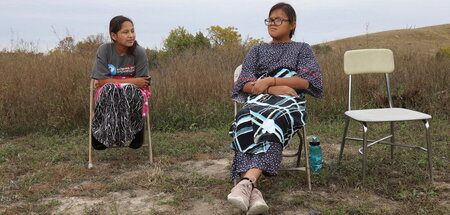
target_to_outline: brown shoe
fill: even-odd
[[[264,201],[263,197],[261,193],[258,189],[254,188],[252,191],[252,192],[249,203],[249,208],[247,214],[248,215],[267,214],[268,214],[268,210],[269,208],[265,201]]]
[[[247,211],[249,206],[250,197],[252,193],[252,187],[253,187],[252,183],[248,180],[241,180],[236,186],[232,188],[231,192],[227,197],[228,201],[234,206],[242,210],[243,211]]]

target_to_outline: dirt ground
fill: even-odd
[[[223,193],[223,198],[208,197],[189,200],[188,208],[185,206],[180,210],[177,205],[172,204],[174,196],[168,192],[162,192],[152,188],[146,189],[139,188],[139,189],[116,192],[110,192],[104,195],[98,197],[84,196],[76,196],[72,197],[64,196],[57,196],[50,198],[43,199],[40,204],[48,204],[54,201],[58,201],[58,205],[54,209],[52,214],[183,214],[190,215],[213,214],[222,215],[241,214],[239,210],[231,207],[226,200],[227,193]],[[391,199],[381,197],[370,191],[350,190],[340,191],[336,186],[331,183],[327,188],[321,188],[313,187],[312,191],[308,191],[306,187],[294,190],[278,197],[286,201],[292,201],[296,198],[303,196],[309,196],[313,195],[317,198],[325,198],[343,202],[347,205],[360,205],[370,201],[372,208],[377,208],[387,211],[393,211],[402,206],[397,202]],[[229,157],[220,159],[210,159],[207,157],[204,159],[184,161],[180,163],[180,168],[184,171],[173,170],[167,171],[163,174],[170,174],[176,177],[186,177],[186,172],[192,172],[208,178],[221,179],[228,176],[232,159],[231,154]],[[323,214],[319,211],[314,211],[304,206],[300,206],[293,209],[288,208],[284,208],[282,212],[275,213],[289,215],[300,214]],[[73,190],[86,190],[93,189],[97,186],[96,182],[86,181],[78,185],[71,188]],[[130,178],[138,173],[132,171],[119,174],[116,177],[124,179]],[[443,182],[437,182],[436,186],[448,191],[450,190],[450,184]],[[440,204],[447,207],[450,203],[450,194],[446,191],[447,199]],[[328,147],[328,150],[335,150],[339,146]],[[293,158],[285,158],[284,162]],[[268,201],[269,208],[272,202]],[[101,166],[97,166],[94,168],[101,168]],[[204,195],[208,195],[207,191]]]
[[[174,198],[170,194],[150,189],[137,189],[135,190],[129,190],[121,192],[111,192],[104,196],[95,198],[79,196],[75,197],[55,197],[44,199],[41,204],[47,204],[55,200],[61,202],[55,209],[53,214],[143,214],[174,214],[176,210],[176,206],[164,203],[169,202]],[[205,159],[207,160],[186,161],[181,163],[181,167],[205,176],[220,179],[229,172],[228,168],[230,159],[221,159],[217,160]],[[226,199],[212,199],[208,201],[194,201],[188,210],[180,212],[183,214],[189,215],[206,214],[239,214],[239,210],[235,210],[227,203]],[[94,182],[84,182],[77,186],[71,189],[88,189],[96,186]],[[116,176],[119,177],[130,177],[134,175],[132,171]],[[172,174],[184,177],[181,173],[173,172]]]

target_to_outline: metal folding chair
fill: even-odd
[[[363,185],[365,181],[366,170],[367,148],[377,144],[384,144],[391,145],[391,157],[393,160],[394,154],[394,147],[399,146],[419,149],[428,152],[428,168],[430,181],[433,183],[431,153],[430,126],[429,121],[432,117],[427,114],[403,108],[393,108],[388,74],[394,72],[394,61],[393,52],[388,49],[361,49],[359,50],[353,50],[345,52],[344,57],[344,71],[349,77],[348,110],[345,112],[346,118],[342,141],[340,151],[338,165],[340,164],[342,157],[346,140],[362,141],[363,143],[359,151],[362,156],[362,169]],[[352,90],[352,75],[365,74],[371,73],[381,73],[385,75],[389,108],[352,110],[351,106]],[[427,148],[421,146],[401,144],[395,141],[394,128],[395,122],[402,121],[415,121],[417,120],[423,121],[425,129],[425,140]],[[368,139],[368,122],[390,122],[390,135],[376,140]],[[362,138],[347,137],[347,133],[350,119],[356,120],[362,124],[362,128],[363,134]],[[389,139],[391,141],[385,141]]]
[[[93,149],[92,144],[92,125],[94,110],[95,100],[96,86],[95,88],[96,82],[96,80],[92,79],[91,78],[90,85],[90,108],[89,129],[89,153],[88,151],[89,156],[89,160],[88,167],[89,169],[93,168],[92,149]],[[141,148],[146,148],[143,146],[148,146],[149,154],[148,156],[150,165],[153,161],[152,145],[151,138],[151,133],[150,118],[148,113],[146,117],[146,122],[144,126],[147,131],[147,144],[143,144]],[[116,147],[113,146],[108,148],[127,148],[125,147]]]
[[[306,142],[306,130],[304,125],[302,128],[297,131],[297,134],[300,140],[300,143],[297,152],[292,154],[284,154],[283,152],[283,157],[297,157],[296,167],[287,168],[283,168],[279,170],[284,171],[305,171],[307,176],[308,189],[311,190],[311,183],[310,170],[308,152],[308,148]],[[242,65],[240,65],[235,69],[234,76],[234,82],[236,82],[242,70]],[[302,147],[305,152],[305,161],[306,163],[304,167],[301,167],[300,164],[302,151]],[[234,102],[234,113],[235,117],[237,115],[238,107],[237,102]]]

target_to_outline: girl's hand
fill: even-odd
[[[287,86],[272,86],[268,88],[268,93],[274,95],[285,95],[289,96],[298,97],[298,95],[296,91],[292,88]]]
[[[242,90],[244,91],[242,92],[251,93],[252,93],[252,90],[255,84],[255,82],[249,82],[245,83]]]
[[[131,83],[139,87],[140,88],[144,88],[149,86],[149,82],[148,79],[147,81],[148,77],[136,77],[138,78],[134,78],[132,82],[131,80]]]
[[[256,81],[255,84],[252,89],[252,94],[258,95],[264,92],[271,86],[273,86],[274,82],[274,78],[270,77],[262,79]]]

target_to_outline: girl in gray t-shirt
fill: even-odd
[[[94,116],[92,124],[92,144],[94,149],[101,150],[114,145],[119,146],[124,146],[128,145],[132,148],[138,148],[142,145],[143,139],[143,132],[144,122],[143,118],[147,113],[147,99],[150,94],[149,87],[148,61],[144,48],[138,45],[135,39],[135,34],[133,22],[129,18],[122,16],[116,16],[110,22],[109,34],[113,42],[101,45],[98,49],[93,67],[91,78],[97,80],[97,89]]]

